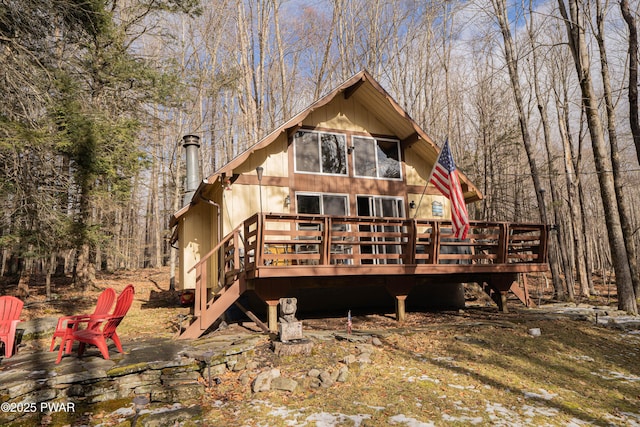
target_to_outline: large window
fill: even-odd
[[[353,136],[355,176],[366,177],[397,179],[401,179],[400,153],[399,142],[394,140],[377,139]]]
[[[343,175],[347,175],[346,139],[344,135],[320,132],[298,131],[294,137],[295,167],[296,172],[302,172],[326,174]]]

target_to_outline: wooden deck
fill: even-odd
[[[467,240],[454,239],[449,221],[397,218],[349,217],[276,214],[256,214],[245,221],[196,264],[197,286],[194,314],[197,319],[182,337],[196,337],[210,326],[246,289],[253,289],[269,307],[268,329],[274,330],[277,319],[277,301],[295,287],[319,287],[344,286],[344,281],[326,280],[335,277],[372,278],[385,278],[382,283],[396,299],[396,313],[399,320],[404,320],[404,302],[417,278],[455,283],[476,282],[484,286],[502,310],[506,311],[506,292],[511,290],[528,305],[527,292],[513,287],[519,273],[547,272],[547,227],[540,224],[524,224],[500,222],[471,222]],[[218,256],[221,268],[213,282],[218,283],[217,289],[209,283],[207,266],[213,256]]]

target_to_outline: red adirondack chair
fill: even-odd
[[[10,296],[0,296],[0,342],[4,342],[5,352],[5,357],[8,358],[14,354],[16,326],[20,321],[19,317],[24,303],[20,299]]]
[[[96,306],[92,314],[87,314],[67,316],[60,317],[53,335],[50,347],[50,351],[54,350],[57,336],[63,338],[68,327],[74,327],[77,329],[78,324],[85,320],[91,320],[91,318],[101,319],[108,315],[116,298],[116,294],[115,290],[111,288],[106,288],[100,295],[97,300]],[[92,324],[88,324],[87,328],[93,328]]]
[[[68,354],[71,350],[74,341],[79,341],[78,356],[83,354],[86,344],[96,345],[104,358],[108,360],[109,356],[108,348],[106,340],[112,338],[119,352],[123,352],[121,342],[116,332],[117,327],[123,319],[131,306],[134,296],[135,291],[133,285],[128,285],[118,297],[116,303],[113,313],[101,318],[93,317],[89,320],[82,320],[77,323],[86,323],[93,326],[83,329],[78,329],[76,326],[67,328],[63,341],[60,345],[56,364],[60,363],[64,350]]]

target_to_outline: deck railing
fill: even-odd
[[[227,276],[235,274],[240,269],[247,271],[264,268],[279,268],[334,265],[338,266],[446,264],[481,264],[546,263],[547,227],[541,224],[472,221],[467,238],[463,241],[454,238],[450,222],[430,220],[398,218],[344,217],[318,215],[256,214],[246,220],[241,228],[243,243],[229,238],[223,246],[224,260],[224,270]]]

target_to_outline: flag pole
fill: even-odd
[[[418,211],[419,208],[423,199],[427,188],[433,176],[436,166],[438,163],[442,154],[443,150],[441,148],[432,167],[429,175],[424,187],[418,203],[416,207],[414,215],[414,219],[416,219]],[[445,144],[449,143],[448,142],[448,136],[445,140]]]

